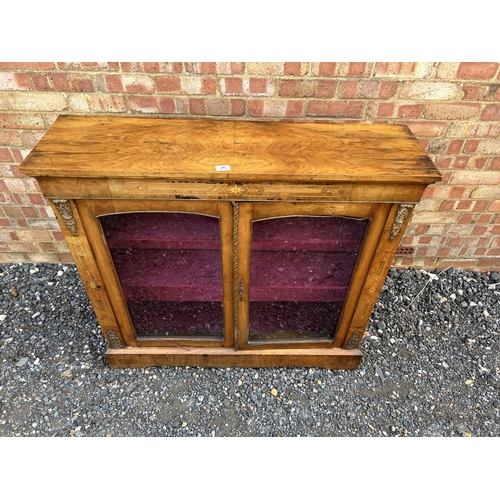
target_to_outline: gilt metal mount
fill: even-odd
[[[53,202],[60,214],[65,224],[68,228],[73,236],[77,236],[77,225],[75,220],[73,214],[70,203],[67,199],[54,199]]]
[[[413,208],[413,204],[399,204],[392,227],[391,226],[390,240],[394,240],[400,232]]]

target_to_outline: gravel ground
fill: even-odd
[[[354,371],[333,371],[304,368],[241,369],[212,369],[165,367],[141,369],[109,369],[104,355],[105,343],[75,267],[52,264],[3,264],[0,273],[0,436],[379,436],[500,436],[500,273],[478,273],[452,269],[434,273],[412,269],[400,271],[391,269],[371,318],[362,347],[365,355],[359,369]]]

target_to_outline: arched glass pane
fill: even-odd
[[[189,213],[173,213],[144,212],[108,215],[99,218],[103,229],[137,336],[200,337],[223,338],[222,269],[219,218]]]
[[[249,341],[289,340],[306,339],[331,340],[333,337],[369,220],[334,216],[294,216],[254,221],[252,227],[250,278],[249,331]]]

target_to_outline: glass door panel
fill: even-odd
[[[137,337],[171,337],[194,338],[204,337],[222,339],[224,330],[222,271],[220,225],[218,217],[188,213],[150,212],[136,212],[100,216],[99,218],[128,308]]]
[[[334,335],[362,243],[369,224],[369,219],[333,216],[287,216],[253,221],[252,231],[250,266],[249,313],[248,341],[252,342],[285,340],[332,340]]]

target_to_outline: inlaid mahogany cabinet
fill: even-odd
[[[35,177],[52,205],[108,343],[106,356],[111,367],[142,367],[150,365],[188,365],[210,367],[314,366],[335,369],[357,369],[361,359],[360,343],[374,305],[415,204],[419,201],[426,186],[442,178],[406,126],[377,124],[284,123],[190,119],[60,116],[20,167],[22,172]]]

